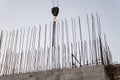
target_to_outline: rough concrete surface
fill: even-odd
[[[101,65],[99,66],[84,67],[76,68],[71,68],[56,70],[52,70],[44,71],[36,72],[21,74],[17,75],[3,76],[0,77],[0,80],[110,80],[107,74],[106,73],[105,68],[104,70],[104,66]]]

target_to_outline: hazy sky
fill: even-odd
[[[78,17],[76,16],[81,16],[84,24],[84,19],[86,18],[86,14],[92,15],[91,14],[91,13],[95,13],[93,14],[99,13],[99,14],[101,18],[102,28],[102,32],[105,32],[107,37],[107,40],[111,50],[113,56],[113,60],[115,61],[119,61],[120,59],[120,22],[120,0],[59,0],[60,13],[57,19],[60,20],[65,18],[69,20],[71,17],[76,18]],[[0,0],[0,30],[11,29],[15,28],[31,26],[36,25],[42,24],[43,26],[45,23],[49,23],[53,18],[51,14],[52,0]],[[82,28],[85,29],[87,28]]]

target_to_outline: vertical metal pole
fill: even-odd
[[[64,57],[64,23],[62,19],[61,30],[61,50],[62,54],[61,52],[62,60],[62,67],[64,67],[64,61],[65,63],[64,59],[65,55]]]
[[[99,42],[99,38],[102,38],[101,33],[101,29],[100,22],[98,14],[96,14],[97,21],[98,33],[98,40],[97,44]],[[100,57],[100,45],[99,47],[100,43],[98,46],[98,57]]]
[[[52,63],[53,67],[52,68],[56,67],[55,66],[55,62],[54,61],[55,57],[54,52],[55,54],[55,36],[56,24],[56,20],[54,20],[53,22],[53,26],[52,30],[53,28],[52,37]]]
[[[38,37],[39,35],[38,40],[38,54],[40,49],[40,45],[41,33],[41,26],[39,26],[39,33]]]
[[[19,69],[18,73],[20,73],[22,60],[22,55],[21,50],[22,38],[22,30],[21,28],[20,37],[20,41],[19,54]]]
[[[88,14],[87,17],[87,21],[88,29],[89,41],[89,51],[90,63],[91,66],[91,53],[92,55],[91,50],[91,36],[90,33],[91,35],[90,31],[89,22]]]
[[[92,41],[93,47],[92,45],[93,49],[94,53],[93,51],[94,55],[95,64],[98,65],[97,57],[96,44],[96,35],[95,24],[95,20],[93,14],[91,15],[92,17]]]
[[[56,25],[56,21],[53,21],[53,27],[52,40],[52,47],[56,46],[55,45],[55,35]]]
[[[67,66],[70,66],[70,52],[69,45],[69,41],[68,28],[68,23],[66,19],[65,21],[66,33],[67,45],[67,57],[68,55],[67,60],[67,64],[68,62]]]
[[[74,54],[76,54],[75,47],[75,30],[74,32],[75,29],[74,28],[75,24],[74,26],[74,21],[71,17],[72,25],[72,29],[73,41],[73,51],[72,55],[73,55],[77,56]],[[76,65],[76,60],[75,63]]]
[[[25,62],[26,61],[25,67],[27,69],[25,70],[27,73],[28,62],[27,64],[28,56],[28,44],[30,31],[30,27],[28,27],[27,35],[26,44],[26,50],[25,48],[26,56],[25,54],[26,58]]]
[[[107,62],[106,60],[108,66],[110,64],[109,61],[109,56],[108,47],[106,39],[106,35],[104,34],[105,46],[105,52],[106,58]]]
[[[25,33],[25,29],[23,29],[22,39],[21,43],[22,41],[21,48],[21,53],[23,53],[22,64],[21,68],[22,66],[21,72],[25,71],[24,70],[23,68],[24,68],[25,56],[24,49],[23,51],[24,43]]]
[[[74,55],[76,58],[77,60],[77,55],[78,57],[77,52],[77,48],[76,35],[76,24],[75,26],[76,22],[75,24],[75,18],[73,21],[73,25],[74,29],[73,27],[74,31],[73,29],[74,33]],[[77,65],[76,61],[77,63],[76,59],[75,61],[76,67]]]
[[[45,25],[45,34],[44,47],[44,55],[43,53],[44,57],[44,68],[46,68],[46,53],[47,55],[46,50],[46,37],[47,33],[46,35],[47,31],[47,25]]]
[[[50,26],[49,37],[49,69],[51,69],[52,56],[51,52],[52,48],[51,39],[51,34],[52,28],[51,24],[52,25],[50,21]]]
[[[80,17],[78,17],[79,23],[79,31],[80,37],[81,49],[81,59],[83,59],[83,46],[82,35],[81,28],[81,24]]]
[[[13,69],[13,74],[17,73],[16,72],[15,70],[17,69],[15,69],[16,67],[17,62],[16,53],[17,55],[16,51],[17,47],[18,35],[18,31],[17,29],[15,40],[14,53],[15,56]]]

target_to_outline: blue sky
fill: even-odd
[[[105,31],[107,38],[107,40],[111,50],[113,56],[113,60],[116,61],[120,62],[119,60],[120,60],[120,39],[119,35],[120,33],[120,0],[59,0],[60,13],[57,19],[60,20],[65,18],[69,20],[71,17],[76,18],[81,15],[83,26],[87,23],[84,24],[85,19],[87,14],[91,15],[91,13],[98,13],[101,18],[102,28],[102,32],[104,33]],[[51,15],[52,0],[0,0],[0,30],[5,30],[17,28],[24,27],[32,26],[41,24],[43,25],[46,23],[48,23],[53,20],[52,13]],[[86,32],[84,32],[87,28],[85,27],[82,27],[83,31],[84,34]]]

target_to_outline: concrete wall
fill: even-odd
[[[100,65],[100,66],[84,67],[68,69],[55,70],[43,71],[30,73],[15,75],[8,76],[4,76],[0,77],[0,80],[110,80],[107,75],[105,71],[104,66]]]

